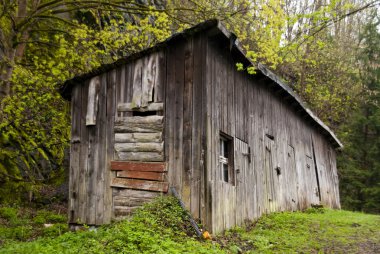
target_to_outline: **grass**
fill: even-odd
[[[15,231],[19,231],[20,219],[27,225],[38,228],[37,226],[48,221],[60,224],[62,218],[46,211],[36,213],[24,219],[14,214],[21,213],[16,209],[0,208],[0,215],[0,238],[2,242],[0,253],[380,253],[380,216],[344,211],[337,211],[325,209],[311,209],[304,212],[291,212],[277,213],[265,216],[254,222],[247,222],[245,228],[235,228],[213,237],[213,241],[203,241],[195,238],[184,213],[173,197],[167,197],[158,199],[139,210],[131,219],[101,227],[95,231],[87,231],[46,234],[42,230],[37,233],[26,228],[23,232],[30,232],[19,238],[19,233],[8,233]],[[9,230],[5,239],[1,229]]]
[[[233,230],[226,231],[221,237],[222,245],[227,248],[232,246],[247,253],[380,253],[380,216],[345,211],[322,209],[310,209],[305,212],[283,213],[277,213],[265,216],[255,223],[251,223],[247,225],[248,230],[237,228]],[[223,240],[227,243],[223,245]]]
[[[191,235],[185,213],[183,212],[176,199],[172,197],[158,198],[152,203],[146,205],[135,214],[131,219],[98,228],[96,231],[68,232],[60,236],[52,238],[42,237],[34,241],[25,243],[15,242],[8,242],[0,249],[0,253],[97,253],[195,253],[220,253],[218,245],[211,242],[201,242],[188,235]]]
[[[56,237],[68,231],[67,220],[66,215],[60,214],[46,210],[37,210],[29,208],[9,207],[0,207],[0,246],[10,242],[31,241],[39,237]],[[47,228],[44,224],[50,224]]]

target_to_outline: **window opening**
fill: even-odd
[[[221,170],[222,178],[223,182],[234,184],[233,160],[233,155],[232,138],[224,134],[220,134],[220,142],[219,161]]]

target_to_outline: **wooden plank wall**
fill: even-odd
[[[112,141],[112,137],[107,133],[112,133],[113,125],[113,120],[112,113],[114,109],[113,98],[114,100],[114,82],[108,82],[109,75],[107,73],[94,78],[99,79],[99,88],[95,94],[88,93],[89,89],[90,79],[82,85],[75,86],[72,95],[72,127],[70,169],[69,206],[69,224],[78,224],[99,225],[110,222],[112,210],[108,209],[111,205],[111,190],[109,186],[110,173],[107,169],[108,159],[114,153],[108,149]],[[105,105],[101,107],[95,107],[94,114],[97,121],[86,125],[87,103],[90,96],[95,96],[93,101],[98,105]]]
[[[205,149],[204,145],[205,139],[205,127],[204,118],[206,109],[205,104],[204,67],[205,69],[204,54],[204,37],[198,34],[193,37],[178,41],[172,44],[166,50],[166,77],[165,88],[166,94],[164,103],[165,105],[165,121],[164,125],[165,147],[165,155],[168,171],[168,180],[171,186],[175,186],[183,201],[195,218],[202,218],[203,222],[207,220],[208,208],[206,204],[207,194],[204,187],[207,183],[205,180],[205,170],[204,157]]]
[[[147,176],[151,187],[166,192],[168,182],[175,187],[195,218],[201,218],[206,222],[210,207],[207,203],[207,195],[205,175],[205,96],[204,75],[205,61],[205,41],[200,34],[187,40],[181,40],[161,51],[130,62],[98,77],[100,81],[99,100],[90,98],[99,105],[91,105],[96,113],[96,122],[89,126],[85,126],[88,104],[88,93],[90,80],[75,87],[72,94],[73,116],[70,181],[70,223],[77,224],[99,225],[110,222],[111,218],[119,218],[129,214],[140,204],[162,194],[155,191],[138,189],[139,186],[147,186]],[[154,54],[158,54],[159,74],[151,94],[153,102],[136,99],[136,94],[144,94],[143,83],[139,91],[134,88],[140,84],[137,77],[146,75],[137,73],[137,69],[144,68],[140,63]],[[152,172],[144,173],[127,171],[121,174],[111,169],[110,161],[157,161],[166,161],[166,171],[157,180]],[[142,112],[153,110],[156,106],[159,110],[157,116],[133,116],[132,107]],[[159,129],[156,134],[162,132],[159,137],[144,129],[147,125],[140,124],[140,120],[147,121]],[[146,153],[147,149],[152,156],[147,158],[136,155]],[[129,151],[133,154],[126,156]]]
[[[236,224],[242,224],[245,219],[254,219],[259,217],[264,213],[289,210],[305,209],[314,204],[323,204],[329,207],[339,208],[339,198],[337,177],[335,161],[335,152],[325,138],[292,107],[287,100],[279,95],[268,80],[236,71],[235,60],[230,52],[227,42],[224,49],[221,42],[211,38],[207,43],[206,63],[207,119],[207,156],[208,180],[210,184],[211,194],[210,198],[212,209],[211,219],[207,223],[213,232],[219,232]],[[237,183],[233,185],[222,181],[222,170],[219,166],[219,141],[220,131],[225,133],[235,138],[235,169],[240,168],[241,158],[238,154],[244,144],[251,149],[250,159],[244,177],[236,176]]]
[[[164,97],[166,77],[166,56],[162,51],[152,53],[130,62],[118,68],[116,72],[116,90],[115,101],[116,105],[113,135],[114,135],[114,157],[110,170],[116,171],[114,165],[119,165],[125,171],[112,173],[111,185],[113,192],[113,218],[119,219],[129,215],[139,206],[155,197],[168,191],[167,174],[155,172],[156,162],[164,162],[164,136],[163,132],[165,119],[164,112],[165,101]]]

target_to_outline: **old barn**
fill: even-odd
[[[277,211],[305,209],[316,203],[333,208],[340,208],[336,160],[336,150],[342,146],[335,136],[301,101],[281,80],[260,63],[256,75],[237,71],[236,63],[250,65],[234,35],[227,31],[220,22],[214,20],[205,22],[175,35],[160,44],[84,75],[68,80],[61,88],[62,96],[71,101],[72,122],[70,166],[69,223],[74,224],[101,225],[130,214],[135,208],[157,196],[167,192],[170,185],[175,187],[193,216],[201,220],[208,230],[215,232],[241,224],[246,219],[255,219],[266,213]]]

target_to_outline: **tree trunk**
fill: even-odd
[[[2,109],[2,103],[1,103],[4,98],[10,95],[10,86],[11,88],[10,81],[13,72],[14,62],[16,50],[12,49],[9,49],[7,53],[5,54],[7,59],[6,59],[2,69],[0,70],[1,72],[0,79],[1,77],[0,86],[0,109]]]
[[[29,38],[29,29],[25,29],[22,33],[20,37],[17,36],[17,25],[27,17],[27,12],[28,0],[18,0],[17,10],[16,17],[10,18],[16,22],[16,27],[14,24],[12,27],[12,32],[10,37],[8,43],[4,44],[9,47],[4,49],[4,62],[0,71],[0,79],[1,77],[0,85],[0,109],[3,110],[3,104],[1,103],[3,100],[5,98],[11,94],[11,79],[13,72],[15,63],[21,60],[25,52],[26,42]],[[31,3],[33,7],[40,1],[34,1]],[[21,40],[18,43],[15,39]]]

